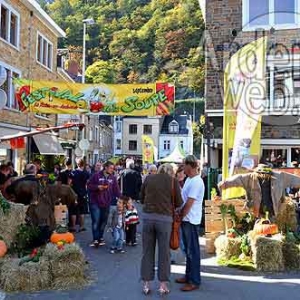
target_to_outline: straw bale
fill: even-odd
[[[0,277],[1,279],[1,275],[2,267],[7,260],[9,259],[7,255],[5,257],[1,257],[0,260]]]
[[[278,234],[271,237],[258,236],[254,239],[251,240],[251,247],[253,255],[253,261],[258,271],[275,272],[281,271],[284,269],[284,265],[282,249],[283,242],[282,241],[282,235]]]
[[[62,278],[62,279],[70,277],[84,277],[85,268],[86,266],[86,262],[85,257],[82,250],[78,244],[73,243],[64,245],[64,249],[58,249],[56,245],[52,244],[47,244],[43,256],[49,260],[53,277],[54,278]]]
[[[277,224],[280,231],[284,231],[285,232],[288,230],[295,232],[297,228],[297,222],[296,207],[294,202],[289,198],[285,198],[284,202],[280,205],[280,208],[278,214],[276,218],[276,224]]]
[[[229,259],[234,256],[238,257],[241,253],[240,247],[241,245],[241,239],[239,238],[229,238],[225,235],[220,235],[215,241],[215,245],[217,257],[219,259]]]
[[[2,210],[0,210],[0,236],[2,236],[8,248],[10,247],[14,239],[17,232],[18,226],[24,223],[25,223],[25,219],[27,208],[27,207],[22,204],[14,203],[10,202],[10,209],[8,213],[4,214]]]
[[[29,262],[19,266],[20,259],[10,259],[3,263],[0,278],[0,286],[3,290],[7,292],[22,291],[37,291],[46,289],[50,288],[52,280],[49,262],[43,259],[41,259],[39,263]]]
[[[88,279],[84,276],[85,277],[77,276],[72,276],[70,277],[58,277],[53,280],[51,288],[55,290],[64,290],[77,289],[81,289],[89,283]]]
[[[300,246],[292,242],[284,241],[282,248],[283,254],[284,265],[286,270],[299,270],[300,268]]]

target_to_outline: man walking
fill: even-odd
[[[184,185],[182,192],[182,196],[184,203],[182,210],[182,223],[181,227],[182,231],[182,235],[186,256],[186,270],[185,277],[176,279],[176,283],[184,284],[180,291],[192,291],[198,289],[201,283],[200,266],[200,255],[199,236],[202,213],[202,206],[204,194],[204,184],[198,172],[198,164],[197,159],[194,155],[189,155],[185,158],[184,165],[184,169],[185,173],[188,177]]]
[[[107,161],[103,166],[104,170],[94,174],[90,180],[88,184],[88,188],[90,192],[90,209],[92,221],[92,226],[93,240],[94,240],[90,246],[95,247],[106,245],[103,238],[104,231],[107,224],[108,219],[110,210],[110,206],[113,199],[120,197],[120,192],[116,178],[114,175],[114,163]]]

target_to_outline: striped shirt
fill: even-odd
[[[139,223],[139,218],[138,213],[136,209],[136,208],[133,207],[131,210],[127,210],[125,214],[125,223],[126,225],[137,224]]]

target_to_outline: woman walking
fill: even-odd
[[[150,282],[154,280],[155,266],[155,252],[156,242],[158,245],[158,278],[160,282],[159,293],[162,294],[170,293],[167,285],[170,275],[170,248],[169,244],[172,226],[172,217],[173,211],[172,196],[174,192],[175,209],[182,205],[182,201],[180,187],[178,181],[174,177],[173,167],[169,164],[164,164],[159,167],[157,175],[148,175],[142,186],[141,195],[141,202],[143,205],[143,228],[142,232],[143,248],[143,254],[141,264],[141,277],[143,281],[143,292],[147,295],[150,291]]]

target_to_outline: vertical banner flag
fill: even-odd
[[[224,107],[223,130],[223,180],[235,174],[244,173],[254,168],[258,162],[260,154],[261,118],[263,110],[265,98],[266,84],[265,76],[266,64],[266,56],[267,38],[263,37],[245,46],[232,56],[225,69],[224,82]],[[240,196],[244,194],[243,189],[231,189],[225,192],[225,198],[231,198]]]
[[[146,135],[142,135],[142,153],[143,165],[148,164],[153,164],[154,160],[154,144],[153,139]]]

